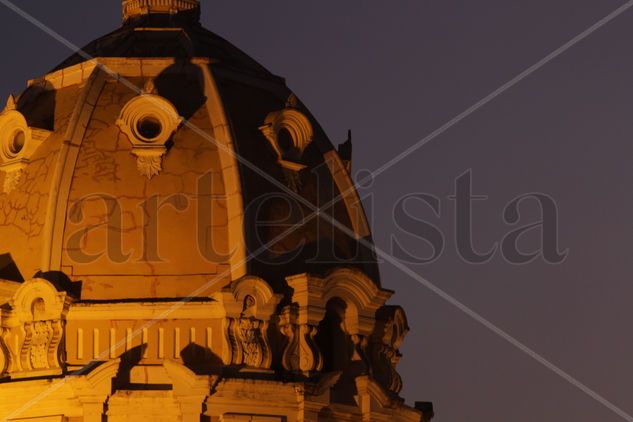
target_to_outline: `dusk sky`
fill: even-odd
[[[447,241],[443,252],[435,262],[424,265],[402,263],[628,414],[633,414],[633,307],[632,259],[633,87],[633,11],[632,7],[418,150],[377,176],[372,184],[362,189],[378,249],[390,252],[395,239],[405,250],[427,256],[431,250],[425,242],[401,230],[393,221],[394,206],[402,197],[414,193],[428,193],[441,199],[440,217],[418,201],[407,204],[409,215],[441,227]],[[246,52],[274,73],[286,77],[289,85],[313,113],[335,144],[344,141],[350,128],[354,137],[354,174],[372,172],[627,2],[620,0],[440,0],[383,0],[309,1],[203,0],[203,24]],[[390,262],[381,263],[382,286],[397,291],[390,303],[402,305],[407,312],[411,331],[404,344],[399,371],[404,378],[406,402],[433,401],[437,416],[433,422],[486,421],[502,422],[621,421],[627,420],[419,283]],[[514,226],[504,223],[503,208],[516,197],[534,192],[550,196],[558,206],[559,250],[568,250],[567,260],[556,265],[539,258],[525,265],[510,264],[497,251],[489,262],[476,265],[465,262],[456,252],[455,231],[455,179],[471,169],[474,194],[489,197],[473,204],[473,246],[481,254],[491,250],[508,232],[541,219],[535,200],[521,203],[520,223]],[[0,45],[3,51],[0,98],[21,92],[28,80],[43,75],[72,53],[67,47],[0,4]],[[19,6],[79,47],[120,26],[120,1],[20,0]],[[526,253],[540,248],[540,234],[535,230],[518,243]]]

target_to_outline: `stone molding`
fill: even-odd
[[[248,261],[246,251],[244,215],[244,202],[242,188],[242,181],[237,159],[233,134],[217,84],[214,74],[210,70],[209,62],[198,62],[194,61],[201,70],[204,83],[204,94],[207,99],[206,106],[210,121],[213,127],[213,132],[219,155],[226,198],[227,222],[227,231],[230,256],[230,268],[232,280],[237,280],[246,275],[246,262]]]
[[[342,193],[342,200],[347,210],[354,232],[358,239],[367,238],[371,232],[363,206],[362,202],[346,166],[337,152],[333,150],[324,153],[325,162],[331,173],[338,190]]]
[[[53,180],[51,184],[57,188],[49,197],[47,207],[47,218],[45,223],[43,236],[41,272],[61,271],[64,229],[66,224],[66,215],[73,176],[79,153],[79,148],[82,144],[87,130],[87,124],[93,113],[102,90],[109,77],[107,73],[97,67],[93,67],[85,84],[82,89],[63,137],[67,141],[63,143],[57,157],[52,176]]]

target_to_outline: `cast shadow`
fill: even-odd
[[[77,280],[77,282],[73,281],[64,273],[60,271],[50,271],[48,272],[39,272],[33,277],[43,279],[48,281],[55,286],[58,291],[64,291],[74,298],[79,299],[81,294],[82,282]]]
[[[29,127],[43,129],[53,131],[54,129],[56,101],[56,91],[50,82],[43,80],[38,80],[29,86],[20,96],[17,102],[17,108],[25,117]]]
[[[0,254],[0,279],[22,283],[25,281],[10,253]]]
[[[206,103],[206,99],[203,89],[204,84],[202,70],[197,66],[191,63],[188,58],[177,58],[175,63],[162,71],[159,76],[155,78],[154,85],[158,94],[171,102],[176,108],[180,116],[188,120]]]
[[[222,359],[210,349],[191,342],[180,353],[182,359],[185,366],[197,375],[218,375],[222,372],[223,364]]]
[[[120,356],[121,362],[117,375],[113,380],[112,384],[113,392],[120,390],[126,390],[137,391],[141,390],[164,391],[168,391],[173,389],[172,384],[159,384],[137,383],[132,382],[131,377],[131,370],[140,363],[147,348],[146,343],[133,348],[127,351]]]

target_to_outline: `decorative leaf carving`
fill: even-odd
[[[19,184],[23,174],[23,169],[19,168],[10,171],[6,171],[5,175],[3,188],[5,193],[9,193],[13,191]]]
[[[135,151],[135,155],[137,155],[137,168],[140,174],[150,179],[159,174],[162,170],[162,157],[164,154],[165,150],[158,150],[153,154],[139,154]]]

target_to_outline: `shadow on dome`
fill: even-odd
[[[164,70],[155,78],[154,83],[158,95],[159,95],[170,101],[176,108],[178,114],[186,120],[190,119],[206,102],[206,98],[203,91],[203,77],[202,70],[191,62],[188,58],[177,58],[175,63]]]
[[[10,253],[0,254],[0,279],[22,283],[24,279]]]
[[[73,281],[64,273],[60,271],[50,271],[48,272],[39,272],[33,277],[43,279],[48,281],[55,286],[58,291],[63,291],[67,293],[74,298],[79,299],[81,295],[82,283],[81,281]]]
[[[23,114],[27,121],[29,127],[53,131],[54,127],[56,103],[56,91],[50,82],[43,80],[35,82],[24,91],[20,96],[17,103],[17,109]]]

